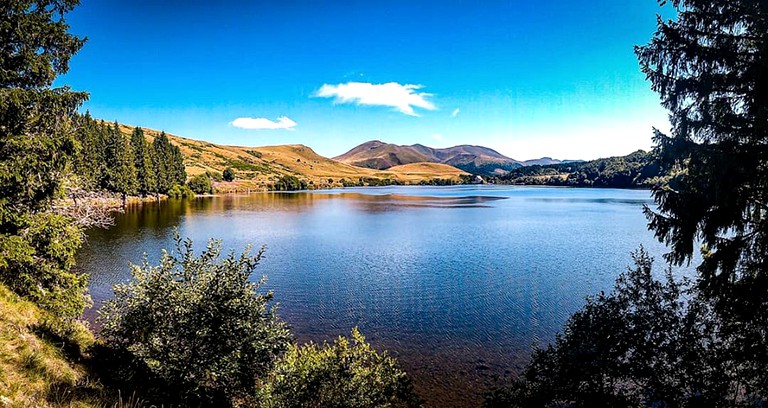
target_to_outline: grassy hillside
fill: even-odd
[[[446,164],[422,162],[420,163],[414,163],[396,166],[389,168],[388,171],[403,174],[414,175],[422,175],[433,178],[444,178],[448,175],[455,176],[466,175],[470,174]]]
[[[362,144],[333,159],[359,167],[391,170],[400,165],[424,162],[440,163],[455,167],[474,174],[484,174],[488,175],[505,172],[523,166],[520,162],[505,156],[489,148],[471,145],[461,145],[448,148],[437,149],[417,144],[408,146],[392,144],[374,140]]]
[[[83,365],[77,362],[82,360],[81,350],[93,343],[93,336],[85,327],[77,326],[68,340],[64,341],[47,333],[45,322],[49,317],[47,313],[28,301],[23,300],[0,284],[0,407],[96,407],[107,406],[104,395],[108,393],[98,382],[94,382]]]
[[[216,188],[223,191],[253,189],[266,189],[268,185],[275,183],[283,176],[295,176],[306,181],[311,186],[315,188],[339,187],[350,182],[359,183],[361,179],[393,180],[400,184],[414,184],[435,179],[449,179],[458,181],[461,174],[467,174],[460,170],[447,165],[431,167],[428,171],[422,168],[389,169],[385,171],[358,167],[320,156],[309,147],[302,145],[288,145],[253,147],[219,145],[203,141],[167,134],[172,143],[179,146],[185,158],[185,164],[188,175],[193,176],[208,171],[220,173],[228,167],[234,168],[237,176],[236,180],[230,183],[222,182],[216,184]],[[152,141],[160,132],[150,129],[143,129],[147,138]],[[132,127],[121,124],[121,132],[130,134]]]

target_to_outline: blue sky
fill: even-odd
[[[624,154],[651,147],[652,126],[668,129],[667,115],[639,69],[632,47],[650,40],[659,8],[655,0],[617,2],[608,0],[539,2],[510,0],[506,1],[203,1],[84,0],[67,18],[72,32],[90,39],[73,59],[68,73],[55,83],[90,92],[90,101],[83,105],[94,117],[171,132],[178,135],[219,143],[251,146],[303,143],[330,158],[372,138],[399,144],[419,143],[438,148],[468,143],[487,146],[518,160],[549,156],[562,159],[588,159]]]

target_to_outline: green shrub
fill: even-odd
[[[205,174],[213,181],[222,181],[223,176],[222,173],[215,171],[206,171]]]
[[[159,265],[151,267],[146,260],[141,266],[131,265],[132,282],[114,285],[115,298],[107,302],[101,310],[99,319],[103,325],[101,334],[107,344],[119,350],[126,350],[144,362],[155,375],[170,384],[187,403],[195,402],[210,406],[231,405],[238,401],[255,403],[257,379],[266,376],[277,358],[288,346],[291,334],[269,304],[273,293],[258,293],[264,279],[252,283],[251,277],[263,254],[263,249],[251,257],[248,247],[240,256],[232,252],[221,260],[221,241],[211,240],[200,256],[195,256],[190,240],[182,241],[177,235],[175,253],[164,252]]]
[[[213,193],[212,181],[208,174],[204,173],[193,177],[187,182],[187,186],[196,194],[209,194]]]
[[[531,361],[517,380],[508,387],[498,389],[486,395],[484,407],[550,407],[554,406],[587,407],[707,407],[765,406],[765,383],[756,375],[749,372],[750,367],[740,362],[739,357],[731,345],[740,335],[725,331],[711,304],[703,300],[686,284],[675,281],[669,268],[664,280],[656,280],[652,271],[652,260],[642,248],[634,256],[636,267],[618,277],[613,291],[588,298],[584,307],[572,315],[553,344],[534,352]]]
[[[292,175],[282,175],[279,180],[272,185],[272,190],[277,191],[289,191],[304,190],[308,188],[308,185],[306,181]]]
[[[188,186],[184,185],[180,185],[176,184],[168,192],[168,196],[171,198],[195,198],[195,193]]]
[[[87,276],[71,270],[75,263],[75,255],[82,243],[82,231],[71,219],[65,216],[48,213],[26,214],[23,220],[24,228],[20,230],[18,235],[0,235],[0,280],[17,293],[35,302],[59,318],[70,319],[78,317],[91,302],[87,290]]]
[[[262,406],[273,408],[306,407],[333,407],[337,408],[358,407],[420,406],[421,402],[413,391],[410,381],[405,372],[397,368],[395,360],[384,353],[378,353],[366,342],[362,334],[355,327],[350,338],[340,337],[332,344],[319,345],[311,343],[302,346],[292,345],[270,375],[263,390]]]
[[[223,171],[222,175],[222,179],[225,181],[230,182],[234,180],[235,178],[235,173],[234,171],[230,166]]]

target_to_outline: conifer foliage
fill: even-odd
[[[636,256],[637,268],[620,277],[613,293],[590,298],[584,308],[573,315],[553,346],[535,352],[531,362],[516,383],[487,396],[487,407],[602,406],[726,407],[763,407],[768,401],[768,2],[761,0],[658,0],[662,6],[669,3],[676,13],[676,20],[658,20],[658,29],[648,45],[635,48],[641,67],[670,114],[672,127],[670,136],[655,130],[655,155],[670,178],[653,192],[658,209],[644,208],[652,232],[671,248],[666,260],[678,266],[692,260],[697,247],[701,246],[702,258],[694,284],[679,284],[668,276],[667,283],[654,281],[648,255]]]
[[[101,189],[122,194],[122,196],[139,194],[143,196],[154,194],[168,194],[174,186],[184,186],[187,177],[183,161],[183,156],[179,148],[171,143],[166,134],[162,133],[150,143],[145,136],[144,130],[139,127],[134,128],[130,136],[123,134],[117,122],[110,124],[93,119],[87,114],[77,117],[78,127],[76,136],[78,144],[75,172],[90,184],[90,188]]]
[[[659,211],[645,210],[655,234],[672,247],[668,259],[677,264],[690,260],[700,241],[705,247],[704,261],[699,267],[702,286],[712,296],[728,296],[733,291],[768,292],[768,199],[768,2],[752,0],[718,1],[708,0],[674,0],[672,4],[678,16],[676,20],[659,20],[657,32],[649,44],[636,49],[641,68],[671,114],[672,130],[670,136],[656,131],[657,152],[663,165],[676,170],[669,183],[654,192]]]
[[[14,0],[0,2],[0,122],[0,280],[19,293],[35,300],[61,317],[79,316],[87,302],[85,277],[70,271],[80,240],[79,230],[63,216],[49,213],[53,200],[61,195],[61,183],[68,170],[71,158],[75,151],[73,118],[77,108],[88,98],[85,93],[73,92],[68,87],[51,88],[56,76],[67,72],[70,59],[86,41],[69,33],[64,17],[78,2],[73,0]]]

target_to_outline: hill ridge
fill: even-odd
[[[502,174],[524,165],[523,162],[505,156],[493,149],[478,145],[464,144],[446,148],[433,148],[421,144],[401,145],[386,143],[379,140],[371,140],[355,147],[343,154],[332,159],[359,167],[384,170],[401,165],[423,162],[429,162],[449,165],[474,174]]]

